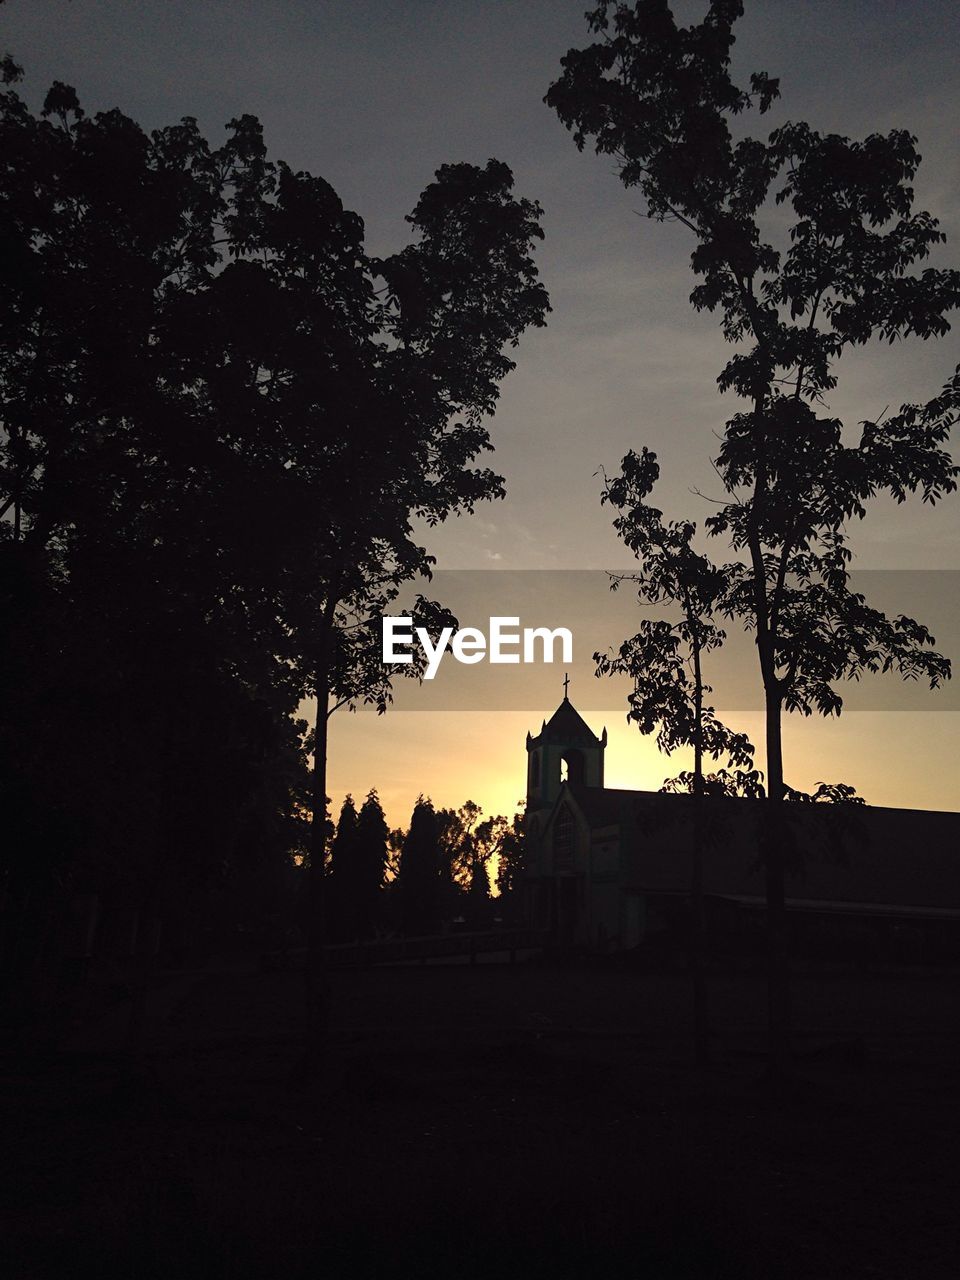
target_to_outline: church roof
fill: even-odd
[[[588,824],[592,828],[623,824],[632,821],[660,799],[660,793],[586,786],[581,784],[568,784],[568,789],[575,799]]]
[[[598,742],[598,738],[589,727],[566,696],[546,725],[541,735],[544,739],[569,743],[580,741],[593,745]]]
[[[960,814],[860,806],[852,813],[849,834],[834,848],[830,839],[831,805],[790,805],[788,813],[800,856],[797,864],[786,868],[789,897],[853,903],[880,903],[960,910]],[[568,793],[592,830],[618,826],[624,857],[622,886],[649,892],[688,892],[691,879],[693,796],[566,785],[556,804]],[[715,894],[763,894],[763,874],[757,847],[757,822],[765,802],[745,799],[706,799],[705,811],[720,822],[720,838],[706,848],[704,863],[704,891]]]

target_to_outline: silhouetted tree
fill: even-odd
[[[328,859],[328,891],[325,906],[327,913],[327,933],[333,942],[342,942],[354,938],[356,934],[355,901],[352,880],[355,874],[358,841],[357,834],[358,816],[352,795],[348,794],[341,807]]]
[[[379,623],[403,583],[430,572],[431,559],[410,535],[413,516],[431,525],[503,492],[499,476],[471,465],[490,442],[483,419],[494,411],[500,379],[514,366],[502,351],[530,324],[542,324],[548,303],[530,254],[540,232],[539,205],[513,196],[511,172],[502,164],[443,166],[408,218],[417,240],[389,259],[371,260],[363,252],[361,221],[345,210],[326,183],[266,162],[258,130],[244,120],[234,186],[244,197],[227,232],[243,258],[217,278],[231,316],[235,317],[239,358],[231,361],[227,386],[253,421],[265,416],[279,443],[266,476],[257,467],[258,511],[264,534],[250,533],[270,555],[266,593],[290,638],[294,667],[319,707],[312,742],[314,769],[313,916],[308,967],[313,1026],[319,1031],[325,1019],[322,910],[328,720],[339,707],[367,702],[384,712],[390,700],[393,671],[380,662]],[[420,599],[417,608],[426,625],[443,625],[441,610]],[[417,675],[415,664],[400,668],[400,675]]]
[[[472,928],[486,927],[491,914],[489,864],[498,849],[507,820],[498,816],[482,820],[482,807],[469,799],[458,810],[444,809],[437,813],[440,849],[443,914],[447,920],[463,915]]]
[[[399,869],[399,864],[406,833],[400,827],[388,831],[387,846],[387,858],[385,876],[386,884],[390,885],[396,880]]]
[[[409,830],[404,840],[397,880],[397,891],[399,896],[401,929],[405,936],[427,935],[438,932],[440,927],[440,865],[437,816],[430,801],[420,796],[414,809]]]
[[[848,588],[847,524],[864,516],[868,499],[885,492],[900,501],[917,491],[931,504],[955,487],[956,470],[944,445],[960,404],[960,374],[926,405],[910,405],[880,422],[865,422],[857,442],[845,445],[840,421],[816,413],[823,395],[836,385],[835,364],[844,351],[874,338],[935,337],[948,331],[947,312],[960,301],[960,273],[932,268],[910,272],[944,236],[929,213],[913,211],[911,180],[920,162],[914,139],[902,130],[854,141],[790,122],[764,140],[732,134],[729,120],[755,107],[763,114],[779,94],[779,83],[761,71],[742,90],[729,76],[734,23],[744,10],[739,0],[712,0],[702,23],[679,29],[666,0],[603,1],[586,15],[597,42],[563,58],[563,73],[546,96],[581,148],[592,137],[598,152],[615,157],[623,184],[639,190],[651,218],[679,221],[695,237],[693,306],[721,313],[722,333],[738,348],[719,376],[720,389],[735,391],[747,405],[728,422],[716,465],[731,500],[706,524],[748,557],[731,607],[755,632],[766,707],[766,774],[769,806],[764,848],[770,957],[771,1066],[785,1074],[791,1062],[783,851],[785,824],[781,723],[783,711],[839,713],[835,681],[888,669],[936,685],[950,674],[946,660],[929,650],[931,638],[923,626],[905,617],[889,619]],[[771,199],[792,211],[792,221],[778,214],[784,249],[766,242],[760,220]]]
[[[187,902],[196,916],[249,914],[251,880],[272,879],[271,860],[302,848],[302,731],[290,720],[302,693],[269,613],[256,609],[259,564],[245,565],[232,512],[239,453],[253,453],[252,435],[208,396],[223,330],[182,323],[218,278],[218,225],[227,212],[230,163],[226,152],[213,154],[191,120],[147,135],[117,110],[87,118],[70,88],[54,83],[38,119],[11,90],[0,96],[0,147],[5,172],[0,204],[5,250],[0,295],[5,340],[0,351],[0,562],[5,690],[13,693],[13,714],[0,745],[12,805],[24,819],[47,805],[67,830],[47,875],[28,826],[3,874],[16,899],[42,904],[47,924],[31,921],[33,935],[56,934],[56,916],[72,892],[98,892],[107,911],[117,905],[171,921]]]
[[[524,813],[518,812],[504,827],[497,850],[497,883],[500,913],[509,924],[517,925],[523,922],[524,913],[523,890],[524,860]]]
[[[467,887],[467,920],[471,928],[480,929],[489,927],[492,915],[492,906],[490,886],[490,863],[499,850],[507,824],[503,816],[493,816],[477,823],[473,832],[469,857],[469,881]]]
[[[342,807],[331,849],[328,888],[329,935],[333,941],[347,941],[372,937],[377,929],[386,868],[388,831],[377,793],[373,789],[367,796],[358,816],[351,796],[347,796]]]
[[[356,835],[357,855],[356,892],[358,937],[371,938],[377,930],[381,908],[381,897],[385,878],[389,832],[376,790],[371,790],[366,797],[358,818]]]
[[[467,800],[459,809],[441,809],[437,815],[440,838],[442,876],[457,891],[465,892],[470,884],[476,829],[482,817],[482,808],[471,800]]]
[[[259,123],[249,115],[231,121],[225,145],[211,149],[191,118],[148,135],[117,111],[86,118],[72,89],[55,83],[37,120],[11,90],[0,104],[5,269],[0,297],[6,337],[0,359],[4,433],[0,453],[1,531],[15,632],[6,651],[27,653],[29,638],[63,612],[64,583],[77,609],[108,607],[102,618],[116,648],[122,634],[124,686],[151,690],[141,727],[153,759],[144,765],[145,805],[130,792],[130,814],[155,813],[155,853],[146,852],[142,880],[153,885],[176,845],[167,811],[175,794],[176,726],[189,705],[180,672],[198,634],[217,655],[225,683],[286,718],[305,694],[316,695],[309,920],[313,1025],[322,1026],[323,884],[328,822],[326,811],[327,721],[337,707],[365,701],[386,709],[392,672],[380,662],[377,622],[404,582],[428,573],[432,560],[411,535],[415,517],[430,525],[502,492],[501,479],[473,462],[490,443],[483,421],[494,410],[500,379],[514,366],[503,352],[529,324],[542,324],[548,303],[530,254],[540,233],[538,205],[515,197],[505,164],[443,166],[409,218],[415,242],[382,262],[364,253],[362,222],[323,180],[269,160]],[[417,621],[438,627],[448,615],[420,597]]]
[[[638,633],[622,643],[617,653],[595,653],[596,675],[626,675],[632,680],[628,716],[646,734],[656,732],[658,747],[668,755],[682,746],[693,750],[693,771],[684,779],[694,797],[691,893],[695,925],[692,952],[695,1060],[702,1066],[708,1061],[709,1037],[705,973],[706,925],[703,885],[706,834],[703,802],[708,792],[703,757],[725,758],[742,794],[763,794],[760,776],[753,766],[753,746],[744,734],[734,732],[718,720],[714,708],[703,701],[713,690],[704,680],[703,659],[723,644],[725,633],[713,620],[724,604],[730,569],[714,565],[692,546],[697,527],[691,522],[666,522],[648,499],[660,472],[655,454],[644,448],[639,456],[631,450],[622,461],[620,474],[607,481],[601,498],[619,510],[613,526],[640,562],[640,573],[614,575],[610,586],[616,590],[624,580],[635,584],[642,605],[664,605],[680,614],[677,620],[643,620]]]

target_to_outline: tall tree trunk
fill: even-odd
[[[776,659],[776,635],[779,622],[779,599],[768,600],[765,582],[765,565],[759,532],[755,525],[749,541],[754,580],[758,655],[764,690],[767,799],[762,808],[760,847],[765,873],[768,975],[768,1029],[769,1073],[774,1080],[787,1081],[792,1074],[791,1009],[788,951],[788,929],[785,896],[785,849],[787,845],[782,746],[782,714],[784,686],[777,674]],[[757,505],[765,491],[766,478],[765,467],[760,468],[754,501]],[[762,405],[758,400],[757,413],[761,413]]]
[[[709,1035],[706,981],[706,923],[703,885],[704,881],[703,850],[704,840],[703,802],[704,798],[702,724],[702,709],[703,693],[699,646],[695,641],[693,650],[695,683],[694,794],[693,862],[691,891],[693,912],[693,945],[691,951],[693,989],[694,1057],[697,1067],[706,1066],[709,1060]]]
[[[322,1055],[329,1018],[329,992],[326,959],[326,923],[325,862],[327,838],[327,798],[328,710],[330,686],[329,672],[324,660],[318,662],[315,678],[317,713],[315,730],[310,859],[308,882],[308,938],[306,974],[307,1014],[306,1041],[306,1061],[309,1069],[316,1069]]]
[[[788,926],[785,897],[785,850],[787,842],[782,753],[782,696],[778,688],[765,690],[766,708],[766,740],[768,799],[764,809],[762,849],[764,855],[768,946],[768,1031],[771,1074],[777,1078],[788,1079],[792,1068],[791,1035],[791,1001],[788,954]]]
[[[125,1062],[120,1081],[121,1088],[140,1084],[143,1070],[143,1056],[150,1001],[150,989],[157,968],[152,936],[146,927],[156,925],[156,914],[168,869],[172,843],[173,767],[173,727],[178,705],[175,694],[168,681],[163,698],[159,739],[158,779],[154,842],[138,900],[137,931],[132,962],[134,977],[130,1009],[126,1029]],[[163,659],[165,672],[177,672],[179,655],[173,651]]]

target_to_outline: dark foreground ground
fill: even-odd
[[[290,1078],[298,1056],[301,978],[297,973],[262,974],[240,961],[208,972],[166,975],[154,991],[142,1084],[117,1092],[123,1001],[94,1008],[65,1051],[38,1059],[13,1051],[2,1058],[4,1167],[0,1242],[4,1277],[115,1275],[143,1278],[356,1277],[697,1277],[933,1280],[960,1275],[960,1028],[956,977],[919,970],[900,974],[803,976],[794,985],[802,1089],[787,1105],[761,1087],[764,986],[758,975],[718,974],[712,982],[715,1065],[700,1075],[688,1066],[688,986],[682,975],[650,975],[616,965],[428,967],[337,974],[334,1026],[324,1078],[306,1089]]]

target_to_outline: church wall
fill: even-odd
[[[591,883],[589,887],[589,903],[587,915],[587,935],[582,939],[585,946],[602,951],[622,949],[623,945],[624,921],[622,917],[622,895],[618,885],[613,881],[606,883]]]
[[[646,930],[646,899],[638,893],[622,893],[620,897],[620,924],[621,948],[626,949],[636,947],[643,941]]]
[[[619,880],[621,867],[619,835],[617,828],[606,828],[592,833],[591,859],[591,879],[596,883]]]

